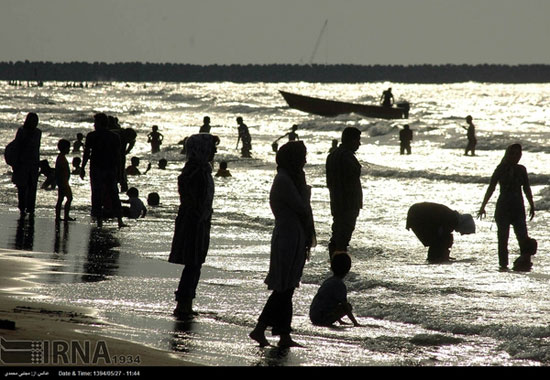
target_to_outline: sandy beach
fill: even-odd
[[[185,366],[194,364],[179,359],[171,353],[121,340],[109,338],[102,334],[102,330],[108,328],[107,324],[99,319],[92,310],[82,308],[58,306],[42,302],[35,290],[37,285],[32,281],[33,276],[45,269],[45,265],[38,259],[21,257],[21,252],[0,249],[0,310],[2,349],[1,366],[17,367],[23,366],[122,366],[135,368],[142,366]],[[31,358],[23,346],[16,347],[14,343],[42,342],[41,356]],[[73,348],[77,346],[85,349],[89,344],[89,351],[83,355],[74,354]],[[9,370],[4,368],[3,372]]]

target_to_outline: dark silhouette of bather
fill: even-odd
[[[237,117],[238,129],[238,134],[237,147],[238,149],[239,142],[242,141],[241,157],[246,158],[250,158],[251,154],[250,152],[252,148],[251,143],[251,138],[248,127],[243,121],[242,117]]]
[[[430,202],[415,203],[409,208],[407,216],[406,225],[407,230],[411,229],[424,246],[428,247],[428,253],[427,260],[431,263],[441,263],[451,261],[450,250],[454,242],[453,235],[453,231],[457,231],[461,234],[470,234],[475,233],[475,223],[471,214],[461,214],[444,205]]]
[[[477,140],[475,130],[475,125],[473,124],[473,120],[472,116],[468,115],[466,118],[466,122],[468,123],[468,127],[462,126],[463,129],[467,130],[467,137],[468,141],[467,145],[465,149],[465,154],[463,155],[468,155],[468,151],[469,153],[470,151],[472,156],[475,156],[475,148],[477,144]]]
[[[277,172],[270,193],[270,205],[275,218],[275,225],[272,237],[269,269],[265,282],[272,292],[266,303],[255,327],[249,336],[262,346],[270,345],[265,336],[265,332],[268,327],[272,327],[272,334],[280,337],[278,345],[282,347],[299,346],[290,336],[293,310],[292,301],[294,291],[299,285],[305,263],[309,258],[309,250],[316,245],[314,222],[310,203],[311,187],[307,185],[304,171],[307,149],[302,141],[292,141],[282,146],[276,154]]]
[[[103,113],[99,113],[94,116],[94,131],[88,133],[86,137],[82,164],[81,169],[81,178],[84,178],[86,165],[90,161],[91,206],[91,211],[92,217],[96,218],[98,227],[101,227],[104,219],[104,211],[108,210],[106,206],[110,204],[113,215],[117,218],[119,227],[123,227],[122,214],[121,205],[117,183],[119,178],[120,162],[121,157],[120,152],[120,139],[118,135],[107,128],[108,124],[108,116]]]
[[[404,125],[403,129],[399,131],[400,149],[400,154],[402,155],[406,152],[409,156],[411,153],[411,142],[413,139],[413,135],[412,131],[409,126],[410,125]]]
[[[184,265],[177,291],[175,292],[177,304],[173,314],[179,319],[187,319],[195,314],[192,308],[193,301],[196,296],[196,290],[200,277],[202,265],[205,261],[209,249],[213,199],[214,195],[214,185],[211,162],[216,151],[217,137],[207,133],[199,133],[189,137],[186,142],[187,161],[178,179],[178,187],[180,202],[169,258],[169,262]]]
[[[508,147],[502,160],[495,170],[492,176],[481,206],[478,215],[481,219],[486,215],[485,208],[497,185],[500,184],[500,192],[497,202],[494,216],[497,226],[499,264],[502,271],[508,269],[508,244],[510,225],[512,225],[520,248],[520,256],[514,263],[513,270],[528,271],[532,268],[531,256],[535,254],[537,249],[537,241],[529,237],[526,222],[526,216],[522,191],[527,199],[530,206],[529,215],[531,221],[535,215],[535,207],[526,168],[519,164],[522,154],[522,148],[520,144],[513,144]]]
[[[355,156],[355,153],[358,149],[360,145],[361,131],[354,127],[346,127],[342,133],[342,142],[333,152],[328,155],[326,162],[326,178],[330,196],[331,213],[333,218],[332,229],[332,234],[329,244],[329,255],[331,256],[336,252],[346,252],[354,230],[355,228],[356,220],[363,205],[363,200],[362,187],[360,178],[361,172],[361,165]]]
[[[36,113],[28,113],[24,123],[17,131],[15,139],[15,144],[17,151],[17,157],[13,167],[12,181],[16,186],[18,194],[18,206],[21,216],[29,215],[34,216],[36,201],[36,196],[39,173],[41,130],[37,128],[39,120]]]

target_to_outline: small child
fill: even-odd
[[[39,175],[42,174],[47,178],[41,186],[41,189],[50,190],[55,190],[56,186],[56,181],[55,168],[51,167],[47,159],[42,159],[39,164]]]
[[[232,176],[230,172],[227,168],[227,162],[223,161],[221,163],[220,161],[218,172],[214,175],[217,177],[230,177]]]
[[[73,169],[71,173],[71,174],[80,175],[81,169],[81,161],[82,161],[80,157],[77,156],[72,159],[72,165]]]
[[[142,173],[141,172],[138,167],[140,163],[140,158],[138,157],[132,157],[131,160],[131,165],[129,166],[125,169],[126,175],[131,175],[129,176],[136,175],[141,175]],[[151,169],[151,163],[149,163],[147,168],[145,172],[142,174],[145,174]]]
[[[77,139],[73,144],[73,153],[76,153],[80,152],[81,147],[84,145],[83,138],[84,140],[84,135],[81,133],[77,133],[76,137]]]
[[[139,191],[135,187],[131,187],[127,192],[129,199],[127,200],[123,200],[122,202],[131,204],[129,208],[125,206],[122,208],[123,212],[123,216],[128,218],[135,219],[142,218],[146,217],[147,209],[144,204],[139,197]]]
[[[151,192],[153,193],[149,193],[147,199],[147,204],[150,206],[159,206],[160,202],[160,197],[158,193],[156,192]]]
[[[323,282],[317,293],[314,297],[310,309],[310,320],[314,325],[323,326],[331,326],[337,321],[341,324],[346,324],[341,320],[344,316],[348,316],[354,326],[360,326],[352,312],[352,306],[347,300],[347,288],[342,279],[348,274],[351,267],[351,258],[346,252],[333,255],[331,262],[331,269],[333,272],[333,276]]]
[[[151,147],[152,153],[156,153],[160,151],[160,147],[163,141],[164,136],[159,132],[158,131],[158,126],[154,125],[152,128],[152,133],[151,131],[148,135],[148,141],[151,145]]]
[[[61,210],[64,199],[66,199],[64,210],[64,221],[74,221],[75,219],[69,216],[70,209],[73,197],[71,188],[69,183],[70,175],[70,168],[66,156],[69,152],[71,146],[69,140],[61,139],[58,143],[58,147],[59,153],[56,160],[55,169],[55,178],[58,188],[58,193],[57,202],[55,208],[55,220],[57,221],[61,220],[60,213],[61,215]]]

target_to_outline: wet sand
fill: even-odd
[[[47,267],[41,260],[35,258],[21,257],[21,252],[0,249],[0,318],[3,322],[0,329],[0,336],[2,340],[2,366],[62,366],[130,366],[134,368],[141,366],[187,366],[192,364],[179,358],[172,353],[125,341],[107,337],[102,333],[110,327],[91,310],[83,308],[53,305],[46,302],[41,302],[32,279]],[[28,356],[15,357],[10,345],[14,341],[22,341],[43,342],[51,348],[54,346],[53,342],[78,342],[82,348],[88,342],[97,360],[93,362],[82,362],[81,357],[61,354],[55,355],[52,349],[35,363],[30,363]],[[62,353],[63,344],[56,351]],[[91,357],[93,361],[93,354],[84,357]]]

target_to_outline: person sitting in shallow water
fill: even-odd
[[[352,312],[352,306],[347,299],[347,287],[343,281],[344,277],[348,274],[351,267],[351,258],[347,253],[343,252],[334,255],[331,260],[331,268],[333,276],[324,281],[312,301],[309,314],[311,322],[315,325],[322,326],[331,326],[337,321],[341,324],[348,324],[342,321],[343,317],[347,316],[357,328],[359,325]]]
[[[131,160],[131,165],[126,168],[126,175],[141,175],[142,173],[141,172],[138,167],[140,163],[140,159],[137,157],[132,157]],[[151,163],[149,163],[147,168],[145,172],[142,174],[146,174],[149,171],[151,167]]]
[[[220,162],[218,171],[217,172],[215,175],[217,177],[230,177],[232,176],[230,172],[227,168],[227,162],[223,161],[221,162]]]

